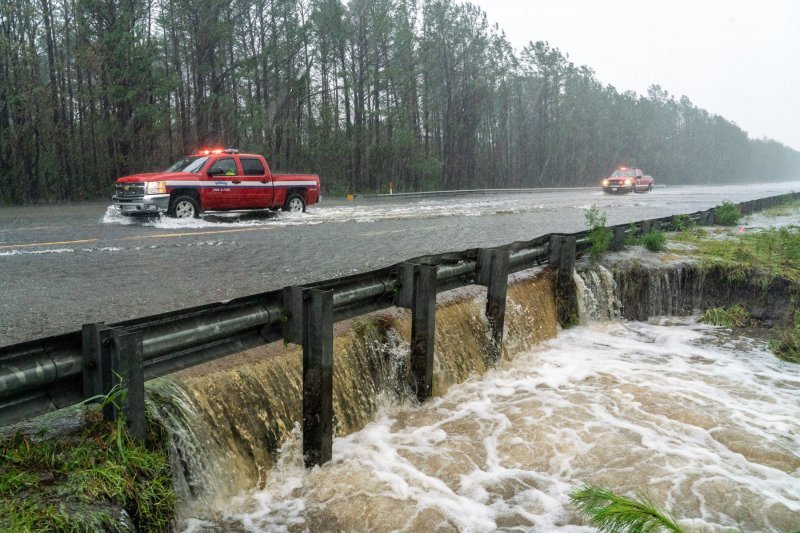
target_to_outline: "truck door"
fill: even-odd
[[[252,209],[272,207],[273,190],[271,178],[267,173],[265,167],[260,159],[256,157],[240,156],[240,163],[242,167],[242,184],[246,186],[242,189],[243,193],[242,199],[243,207]]]
[[[212,174],[205,177],[208,183],[203,189],[205,193],[204,204],[204,208],[209,209],[231,209],[239,207],[241,193],[239,186],[241,179],[235,161],[233,157],[222,157],[213,162],[206,173]]]

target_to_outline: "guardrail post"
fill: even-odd
[[[141,332],[131,333],[105,326],[101,322],[82,326],[84,368],[83,373],[84,395],[87,399],[98,396],[110,397],[118,385],[124,392],[120,398],[111,398],[103,407],[103,416],[107,421],[116,421],[120,410],[124,416],[127,428],[131,436],[142,441],[146,438],[145,399],[142,344],[143,336]]]
[[[125,417],[126,426],[131,436],[141,441],[145,441],[146,433],[145,402],[144,373],[143,368],[143,336],[142,332],[129,333],[117,329],[113,330],[112,369],[115,375],[115,380],[121,380],[120,385],[125,391],[120,407]]]
[[[645,235],[651,231],[651,227],[652,225],[650,220],[644,220],[640,222],[641,231],[641,235]]]
[[[510,256],[510,251],[502,249],[480,249],[478,253],[478,283],[487,287],[486,315],[490,330],[492,341],[490,348],[491,362],[496,363],[501,359],[508,279]]]
[[[609,246],[609,251],[622,251],[624,248],[625,236],[626,228],[623,226],[616,226],[612,228],[613,235],[612,240]]]
[[[114,377],[112,369],[112,352],[113,336],[112,329],[101,322],[97,323],[82,325],[83,384],[83,394],[86,399],[98,396],[104,396],[110,393],[114,385]],[[103,415],[106,420],[112,420],[117,419],[113,404],[108,403],[103,408]]]
[[[303,450],[305,466],[309,468],[330,461],[332,454],[333,420],[333,291],[307,289],[302,292],[302,334],[303,356]]]
[[[738,206],[740,214],[742,216],[751,214],[752,210],[752,203],[749,201],[744,201],[746,202],[741,202]]]
[[[414,275],[414,263],[402,263],[398,265],[397,276],[397,282],[399,286],[395,296],[394,302],[396,306],[408,309],[412,309],[413,297]]]
[[[573,278],[573,274],[576,256],[576,240],[575,236],[559,235],[550,235],[550,247],[549,262],[557,270],[555,291],[557,312],[559,323],[562,327],[567,328],[577,324],[579,320],[576,289]]]
[[[297,344],[302,344],[303,340],[303,289],[298,286],[291,286],[283,289],[282,300],[282,318],[282,334],[285,340]]]
[[[411,357],[411,370],[412,378],[418,400],[423,401],[432,395],[432,380],[434,353],[435,327],[437,266],[415,264],[413,272],[412,322]]]

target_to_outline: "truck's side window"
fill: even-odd
[[[220,169],[222,170],[222,175],[225,176],[225,175],[232,176],[238,175],[238,171],[235,162],[233,158],[221,158],[214,162],[209,169],[209,171]]]
[[[240,158],[241,163],[244,175],[260,176],[265,174],[265,170],[263,165],[259,159],[253,158]]]

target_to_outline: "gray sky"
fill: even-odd
[[[800,0],[546,0],[470,0],[485,11],[491,23],[498,23],[515,49],[519,50],[530,41],[544,40],[566,53],[576,65],[588,65],[601,83],[614,85],[619,91],[632,90],[644,95],[649,84],[658,84],[677,98],[686,94],[695,105],[734,122],[753,138],[769,137],[800,151]]]

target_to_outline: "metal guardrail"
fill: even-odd
[[[0,425],[5,425],[71,405],[98,394],[108,393],[113,374],[130,362],[132,375],[142,374],[146,380],[280,339],[302,343],[303,333],[300,318],[303,294],[308,290],[332,292],[333,322],[394,306],[411,307],[414,296],[411,290],[412,280],[418,273],[413,265],[432,265],[436,266],[434,290],[440,292],[477,283],[485,284],[481,270],[486,250],[470,249],[420,257],[379,270],[237,298],[225,303],[217,303],[135,319],[106,326],[102,324],[85,325],[83,330],[21,343],[0,348]],[[512,273],[551,263],[552,234],[491,249],[508,253],[507,273]],[[714,220],[714,208],[686,215],[678,215],[613,226],[616,245],[620,247],[625,234],[633,228],[638,232],[676,228],[678,216],[688,216],[695,224],[710,225]],[[787,194],[737,204],[741,213],[747,214],[784,202]],[[576,251],[579,255],[589,249],[588,230],[567,235],[574,239]],[[133,351],[119,352],[129,342],[133,342]],[[790,193],[795,200],[800,194]],[[140,401],[143,412],[143,396]]]

